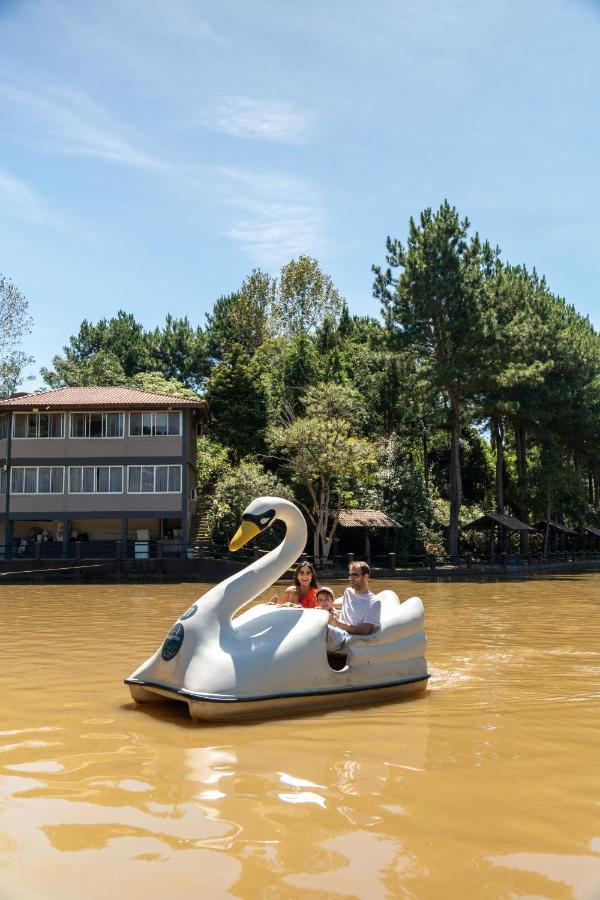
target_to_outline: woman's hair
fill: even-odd
[[[311,572],[311,576],[310,587],[318,588],[318,583],[315,570],[311,563],[305,561],[300,563],[294,573],[294,582],[299,592],[300,590],[300,583],[298,577],[298,573],[300,569],[305,567],[309,568]]]

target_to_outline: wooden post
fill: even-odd
[[[114,569],[116,574],[120,574],[122,570],[123,550],[123,540],[115,540],[115,564]]]
[[[35,565],[38,569],[41,565],[41,549],[42,545],[41,542],[36,541],[34,544],[34,549]]]
[[[159,574],[163,574],[163,541],[159,539],[156,543],[157,557],[157,568]]]
[[[391,574],[395,574],[396,564],[396,553],[391,551],[388,555],[389,561],[389,567]]]
[[[79,562],[81,561],[81,556],[82,546],[81,541],[76,541],[75,544],[75,560]]]

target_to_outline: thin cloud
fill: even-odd
[[[85,95],[63,90],[32,91],[24,88],[0,84],[0,96],[17,107],[21,117],[27,115],[35,128],[36,139],[53,149],[64,154],[90,156],[138,168],[168,170],[170,166],[136,147],[131,137],[123,133],[104,111]]]
[[[219,100],[207,122],[215,130],[237,137],[287,143],[299,143],[305,140],[312,129],[310,117],[291,103],[271,101],[258,101],[242,96],[224,96]]]
[[[236,189],[225,201],[235,210],[235,220],[225,231],[226,235],[243,246],[250,257],[259,264],[270,266],[279,266],[298,254],[319,255],[322,249],[323,214],[308,185],[300,179],[266,173],[257,173],[222,167],[216,170],[222,181]]]
[[[42,199],[24,182],[4,171],[0,170],[0,199],[4,212],[23,220],[36,224],[45,225],[58,224],[58,219],[50,213]]]

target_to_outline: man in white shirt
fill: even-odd
[[[380,601],[376,600],[369,588],[369,580],[370,568],[366,562],[359,561],[350,564],[349,571],[350,586],[345,591],[342,599],[341,612],[338,616],[331,612],[327,633],[327,649],[333,652],[342,650],[350,635],[368,635],[379,628],[381,607]]]

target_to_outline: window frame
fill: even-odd
[[[182,464],[165,463],[151,464],[136,464],[127,466],[127,493],[133,495],[147,495],[151,494],[166,495],[182,495]],[[179,469],[179,488],[176,490],[156,491],[156,469],[165,467],[169,469]],[[153,491],[141,490],[132,490],[130,487],[130,474],[131,470],[140,469],[140,489],[142,485],[142,474],[141,470],[145,468],[153,468]],[[169,474],[167,478],[169,481]]]
[[[0,413],[0,440],[7,440],[9,433],[9,413]],[[5,433],[3,435],[3,424]]]
[[[182,437],[183,433],[183,410],[130,410],[128,418],[128,436],[135,438],[145,438]],[[174,433],[167,432],[167,434],[156,433],[156,419],[157,415],[178,416],[178,431]],[[143,416],[146,415],[150,416],[151,422],[150,426],[151,430],[149,434],[132,434],[132,416],[137,415]],[[170,428],[167,421],[167,429]],[[142,429],[143,427],[143,418],[142,420]]]
[[[65,440],[65,411],[45,411],[41,412],[37,412],[30,411],[24,412],[14,411],[12,419],[11,437],[15,440]],[[52,435],[40,435],[40,416],[56,416],[60,417],[62,425],[61,430],[63,434],[56,436]],[[36,416],[36,435],[30,435],[28,434],[22,435],[16,435],[16,425],[19,418],[24,416],[29,417]]]
[[[71,465],[67,466],[68,471],[67,475],[68,481],[67,493],[70,495],[81,496],[101,495],[104,496],[124,494],[124,475],[123,471],[125,467],[122,465],[101,464],[99,465]],[[98,490],[98,473],[100,468],[105,468],[109,470],[109,486],[110,484],[110,469],[121,469],[121,490],[117,491],[102,491]],[[82,490],[78,491],[71,489],[71,471],[75,469],[80,470],[81,474],[81,484],[84,484],[83,473],[83,469],[94,469],[94,491],[86,491]]]
[[[125,436],[125,415],[124,411],[107,410],[83,410],[79,411],[72,411],[69,415],[69,439],[74,440],[123,440]],[[121,419],[121,434],[108,436],[104,433],[100,435],[92,435],[89,433],[92,415],[102,417],[102,431],[104,432],[106,427],[106,417],[110,415],[118,415]],[[83,435],[73,435],[73,416],[87,416],[86,429],[87,433]]]
[[[55,465],[48,465],[34,466],[20,465],[18,466],[12,465],[10,471],[10,492],[11,496],[49,496],[65,494],[65,466]],[[39,491],[40,475],[40,469],[50,469],[50,484],[52,487],[52,470],[58,470],[62,472],[62,489],[59,491]],[[15,491],[13,485],[14,472],[23,470],[23,487],[25,487],[25,470],[36,470],[36,491]]]

